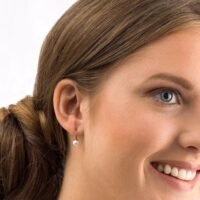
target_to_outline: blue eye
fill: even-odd
[[[158,90],[157,90],[153,92],[153,96],[157,97],[156,98],[156,101],[158,101],[163,104],[170,104],[168,105],[175,104],[180,104],[179,98],[178,97],[179,93],[178,92],[173,90],[174,89],[160,89]]]

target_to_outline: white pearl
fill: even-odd
[[[72,144],[73,142],[73,145],[79,145],[79,141],[77,140],[73,140]]]

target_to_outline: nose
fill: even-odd
[[[194,136],[193,136],[189,133],[183,133],[185,134],[180,134],[182,135],[178,138],[178,142],[180,146],[189,152],[196,153],[200,154],[200,135],[199,133],[198,138]]]
[[[187,122],[182,124],[182,129],[184,126],[184,131],[180,132],[180,134],[178,136],[178,144],[183,148],[188,151],[195,153],[199,153],[200,155],[200,118],[197,118],[199,119],[192,117],[194,118],[190,118]]]

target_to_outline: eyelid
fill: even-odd
[[[177,104],[172,103],[170,104],[171,103],[166,103],[159,101],[159,103],[166,105],[173,105],[182,104],[180,103],[184,102],[184,100],[183,96],[179,90],[175,88],[171,87],[160,87],[155,89],[154,89],[150,91],[149,92],[151,96],[153,96],[157,95],[162,92],[166,91],[170,91],[175,94],[178,102]]]

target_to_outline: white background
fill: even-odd
[[[55,23],[62,15],[76,0],[6,0],[0,0],[0,107],[6,107],[11,104],[15,104],[27,95],[32,95],[35,78],[36,75],[40,49],[45,37]]]

